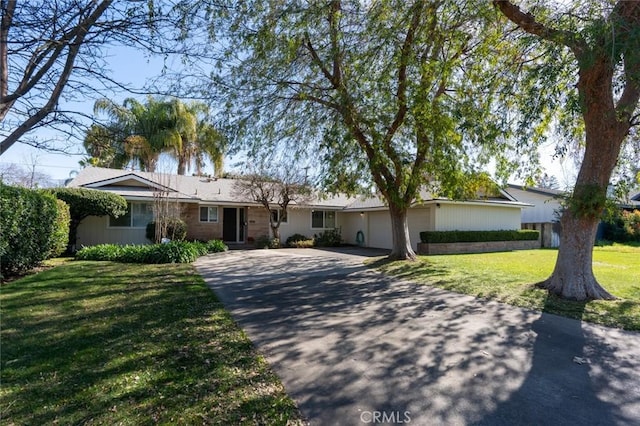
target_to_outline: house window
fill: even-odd
[[[151,203],[133,202],[129,202],[127,205],[127,210],[125,214],[117,218],[109,216],[109,227],[115,227],[144,228],[149,222],[153,221],[153,206]]]
[[[280,209],[272,209],[271,212],[271,222],[274,223],[278,223],[278,219],[281,218],[280,224],[281,223],[287,223],[288,221],[288,215],[283,215],[283,211]]]
[[[200,209],[200,222],[208,222],[217,223],[218,221],[218,207],[205,206],[201,206]]]
[[[312,213],[312,228],[317,229],[330,229],[335,228],[335,211],[314,210]]]

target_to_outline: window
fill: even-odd
[[[272,209],[271,212],[271,222],[274,223],[278,223],[278,218],[281,217],[281,223],[287,223],[288,221],[288,215],[283,215],[283,211],[280,209]]]
[[[333,211],[313,210],[312,213],[312,228],[325,229],[330,229],[335,228],[336,222],[335,218],[336,213]]]
[[[109,217],[109,227],[115,227],[145,228],[147,224],[153,220],[153,206],[151,203],[133,202],[129,202],[127,205],[127,213],[117,218]]]
[[[215,223],[218,222],[218,207],[205,206],[201,206],[200,209],[200,222],[211,222]]]

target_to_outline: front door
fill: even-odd
[[[238,217],[237,213],[238,209],[234,207],[235,208],[223,208],[223,240],[226,242],[237,242],[238,221]]]

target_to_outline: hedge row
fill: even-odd
[[[34,267],[47,258],[61,254],[66,245],[69,229],[69,210],[66,204],[58,201],[53,195],[41,191],[9,186],[0,184],[0,272],[3,277],[21,273]]]
[[[174,263],[189,263],[194,261],[199,257],[211,253],[226,251],[227,247],[222,241],[216,240],[212,240],[208,242],[193,242],[175,241],[165,244],[133,245],[102,244],[83,248],[76,253],[76,260],[113,261],[127,263],[144,263],[151,264]]]
[[[533,230],[498,230],[494,231],[425,231],[420,233],[420,238],[422,243],[444,243],[467,242],[509,241],[536,240],[539,238],[539,231]]]

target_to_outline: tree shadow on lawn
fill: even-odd
[[[339,266],[331,259],[272,258],[253,275],[255,259],[230,259],[224,264],[200,265],[199,269],[239,323],[268,358],[305,415],[314,424],[362,424],[362,414],[375,411],[397,416],[407,414],[417,424],[556,424],[561,423],[584,424],[624,424],[638,419],[640,414],[640,393],[635,384],[640,383],[639,340],[637,335],[616,330],[607,331],[572,320],[512,307],[392,278],[358,265]],[[581,365],[572,362],[574,356],[589,358],[590,363]],[[606,337],[602,333],[620,336],[620,341]]]
[[[18,424],[135,423],[140,424],[215,421],[230,424],[237,423],[244,415],[261,419],[263,414],[272,412],[275,400],[283,407],[284,392],[277,390],[278,384],[264,362],[259,359],[251,344],[235,326],[219,302],[193,273],[171,273],[173,266],[134,269],[146,273],[134,274],[128,266],[105,263],[95,267],[96,275],[67,282],[62,275],[35,276],[3,287],[2,372],[3,391],[0,400],[3,420]],[[296,409],[291,404],[289,412],[283,411],[288,418]],[[270,389],[256,390],[260,385]],[[81,269],[82,263],[71,267]],[[76,270],[67,272],[75,276]]]

